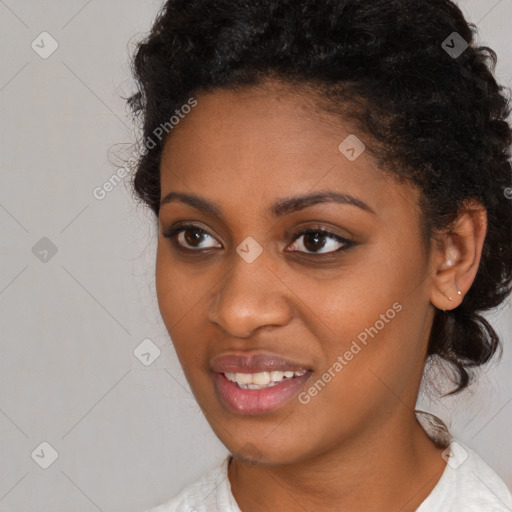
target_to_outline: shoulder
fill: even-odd
[[[504,512],[512,510],[512,495],[503,481],[487,464],[477,453],[459,441],[453,441],[445,451],[447,464],[440,480],[430,495],[417,510],[417,512],[432,512],[441,510],[452,512]]]
[[[229,482],[227,476],[227,470],[229,459],[228,455],[219,465],[203,474],[199,479],[182,489],[177,495],[160,505],[144,512],[205,512],[213,510],[230,510],[222,507],[226,492],[229,487]]]

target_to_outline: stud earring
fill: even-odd
[[[463,295],[462,294],[460,290],[457,290],[457,294],[459,295]],[[453,301],[453,299],[449,296],[447,297],[449,301]]]

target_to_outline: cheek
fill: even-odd
[[[193,281],[173,264],[164,242],[159,243],[157,251],[156,270],[155,274],[156,292],[160,314],[165,325],[180,362],[185,372],[190,366],[189,358],[194,354],[194,344],[198,339],[197,333],[199,329],[194,323],[199,315],[198,310],[200,306],[198,302],[200,296],[193,286]]]
[[[296,295],[302,299],[306,307],[300,306],[303,315],[302,320],[318,341],[315,351],[319,356],[317,360],[318,378],[326,372],[325,378],[330,382],[323,389],[330,388],[329,392],[322,391],[321,402],[327,405],[330,400],[337,401],[342,396],[356,409],[384,394],[395,400],[386,386],[401,393],[421,374],[426,346],[426,339],[424,330],[428,313],[428,292],[424,277],[426,271],[424,254],[413,254],[398,245],[385,250],[381,247],[367,248],[364,253],[364,261],[356,257],[358,264],[348,265],[339,272],[337,277],[320,281],[315,279],[289,275],[288,282]]]
[[[194,310],[198,311],[201,306],[200,300],[205,291],[201,291],[199,285],[195,286],[199,281],[185,271],[183,266],[177,265],[168,246],[169,242],[166,240],[159,242],[157,252],[155,277],[156,285],[156,292],[158,303],[162,317],[166,326],[169,331],[176,325],[189,324],[198,318],[198,313],[194,314]],[[182,321],[186,318],[187,322]]]
[[[172,265],[162,245],[163,241],[158,243],[155,274],[156,293],[161,316],[168,330],[175,323],[178,315],[176,308],[179,304],[178,296],[176,292],[179,288],[179,277],[176,273],[172,271]]]
[[[324,317],[336,335],[325,336],[325,329],[321,330],[325,338],[319,338],[318,352],[322,354],[321,360],[312,379],[299,398],[303,413],[309,418],[315,418],[314,422],[309,424],[308,429],[318,430],[318,437],[328,444],[340,437],[348,436],[367,425],[373,424],[397,407],[404,407],[401,402],[414,407],[415,384],[423,366],[422,344],[410,325],[411,306],[383,300],[382,304],[366,304],[362,307],[343,301],[339,303],[345,308],[339,312],[336,308],[324,310]]]
[[[214,277],[210,278],[208,273],[202,273],[192,272],[176,262],[167,246],[167,239],[158,243],[155,274],[156,292],[160,314],[168,332],[180,363],[189,383],[194,374],[205,372],[205,355],[207,335],[206,322],[206,310],[208,302],[211,298],[207,291],[216,281]]]

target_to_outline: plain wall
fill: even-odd
[[[142,0],[81,0],[55,1],[6,0],[0,3],[1,52],[0,105],[0,147],[1,163],[0,214],[0,512],[100,511],[139,512],[166,500],[223,458],[227,451],[214,436],[190,393],[157,307],[154,282],[155,229],[152,216],[133,202],[125,179],[100,201],[92,192],[118,171],[111,152],[135,141],[135,133],[123,98],[133,90],[127,58],[134,44],[148,29],[162,2]],[[455,434],[478,452],[512,488],[512,389],[511,304],[490,317],[504,338],[505,349],[501,364],[490,367],[474,390],[454,400],[430,403],[422,398],[421,406],[437,413],[450,424]],[[511,31],[512,1],[471,0],[460,4],[470,20],[479,23],[481,40],[498,52],[497,79],[510,87],[512,79]],[[159,357],[147,368],[132,351],[148,337],[162,351]],[[30,46],[34,40],[39,52],[49,51],[52,43],[44,31],[57,40],[58,50],[44,59]],[[59,456],[46,470],[35,462],[51,456],[51,450],[41,443],[48,442]]]

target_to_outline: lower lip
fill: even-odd
[[[215,373],[214,376],[215,389],[220,400],[228,409],[237,414],[254,415],[270,412],[282,406],[297,394],[311,376],[311,372],[307,371],[303,376],[287,379],[269,388],[259,389],[245,389],[239,388],[237,384],[228,380],[223,373]]]

